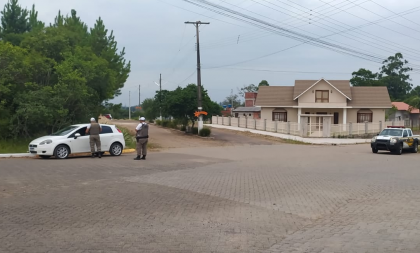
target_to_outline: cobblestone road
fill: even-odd
[[[65,160],[17,159],[0,159],[0,252],[265,252],[370,252],[420,252],[420,182],[419,155],[407,153],[400,156],[385,154],[371,154],[367,145],[349,146],[308,146],[278,145],[238,146],[176,149],[150,154],[147,161],[134,161],[130,155],[100,159],[74,158]]]

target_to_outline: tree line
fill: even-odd
[[[142,108],[142,113],[148,120],[153,120],[161,116],[164,118],[172,117],[185,126],[189,125],[191,122],[193,126],[198,119],[193,115],[197,110],[198,105],[197,90],[197,84],[189,84],[185,87],[178,87],[174,90],[170,91],[168,90],[156,91],[155,97],[144,100],[141,106]],[[222,108],[219,104],[211,100],[206,89],[202,86],[201,88],[202,92],[202,104],[203,110],[209,114],[204,116],[204,120],[208,119],[213,115],[220,115]]]
[[[413,70],[409,65],[409,61],[405,60],[401,53],[397,53],[393,56],[391,56],[384,60],[379,72],[373,72],[367,69],[361,68],[357,71],[353,72],[350,82],[353,86],[386,86],[388,90],[391,100],[397,102],[405,102],[413,107],[420,108],[420,86],[413,87],[409,73],[409,72]]]
[[[53,22],[48,25],[39,20],[34,4],[30,10],[21,7],[17,0],[9,0],[1,13],[0,42],[0,137],[4,138],[33,136],[42,133],[50,133],[68,124],[86,122],[91,117],[97,117],[103,108],[103,102],[113,98],[119,94],[130,73],[130,62],[126,62],[124,48],[120,51],[112,31],[107,30],[103,21],[99,16],[93,27],[89,28],[80,18],[75,10],[71,10],[71,15],[64,15],[59,11]]]

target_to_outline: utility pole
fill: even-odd
[[[159,97],[160,103],[159,101],[160,107],[160,119],[162,122],[162,111],[161,107],[162,103],[162,99],[161,98],[162,94],[161,91],[162,93],[161,84],[161,73],[160,75],[159,84],[160,90]]]
[[[233,114],[233,107],[234,109],[233,102],[233,89],[231,89],[231,117]]]
[[[141,95],[140,91],[141,85],[139,85],[139,108],[141,105],[141,99],[140,95]],[[139,109],[140,111],[140,108]]]
[[[131,97],[131,91],[129,91],[129,119],[131,119],[131,105],[130,101]]]
[[[199,37],[199,26],[202,24],[210,24],[209,22],[205,22],[198,21],[194,22],[185,22],[185,24],[192,24],[196,27],[197,49],[197,83],[198,103],[198,111],[202,111],[202,101],[201,82],[201,69],[200,56]],[[203,127],[203,118],[201,114],[200,114],[198,122],[198,131],[200,131]]]

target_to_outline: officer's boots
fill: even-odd
[[[92,154],[91,158],[95,158],[95,153],[92,153]]]
[[[139,155],[135,158],[133,159],[135,160],[141,160],[140,156]]]
[[[101,152],[98,152],[98,157],[101,158],[101,154],[102,156]]]
[[[146,156],[144,155],[139,159],[144,160],[146,160]]]

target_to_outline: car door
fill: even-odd
[[[111,127],[109,126],[103,126],[102,124],[102,132],[100,133],[101,145],[101,150],[104,151],[108,151],[110,148],[111,143],[113,136],[113,131]]]
[[[412,148],[414,143],[414,140],[413,135],[411,130],[407,130],[408,135],[407,140],[407,144],[409,148]]]
[[[408,132],[409,131],[405,130],[403,132],[403,138],[401,138],[401,140],[403,144],[403,148],[405,149],[409,148],[408,142],[409,136],[408,137]]]
[[[69,136],[71,145],[71,152],[74,153],[84,153],[91,152],[90,147],[89,134],[86,134],[86,131],[87,127],[83,127],[77,130]],[[79,135],[81,136],[75,139],[74,140],[76,132],[77,133],[81,134]]]

